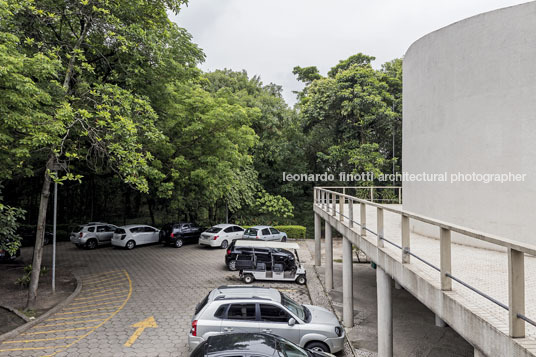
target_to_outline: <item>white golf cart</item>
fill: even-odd
[[[299,247],[298,243],[280,242],[254,241],[242,241],[236,241],[235,246],[242,247],[250,247],[254,249],[252,254],[241,254],[236,257],[236,267],[239,272],[240,279],[249,284],[256,280],[275,281],[293,281],[302,285],[306,283],[306,272],[302,264],[300,263],[297,251]]]

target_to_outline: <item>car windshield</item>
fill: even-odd
[[[284,294],[280,292],[281,296],[281,304],[287,308],[290,311],[296,315],[302,320],[306,320],[306,313],[304,307],[300,305]]]
[[[218,233],[223,228],[217,227],[212,227],[208,229],[207,228],[206,233]]]
[[[298,346],[287,341],[281,340],[280,341],[280,349],[284,356],[289,357],[307,357],[311,355],[305,350]]]
[[[254,236],[257,235],[257,231],[259,231],[255,228],[248,228],[244,233],[244,235]]]

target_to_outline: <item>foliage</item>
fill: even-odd
[[[15,281],[15,284],[20,286],[22,287],[26,287],[30,284],[32,269],[32,264],[25,266],[23,272],[23,276]],[[46,266],[42,266],[40,270],[40,276],[45,276],[49,271],[47,267]]]

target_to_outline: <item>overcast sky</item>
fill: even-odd
[[[246,70],[250,76],[258,74],[265,84],[272,82],[283,86],[285,99],[292,106],[296,100],[292,90],[301,90],[302,86],[291,72],[294,66],[317,66],[322,74],[326,74],[329,69],[340,61],[358,52],[376,56],[374,67],[379,68],[382,63],[398,57],[402,57],[410,45],[425,34],[465,18],[484,12],[526,2],[509,0],[299,0],[190,0],[190,4],[172,19],[192,34],[194,42],[200,46],[206,55],[206,62],[200,67],[205,70],[223,69]]]

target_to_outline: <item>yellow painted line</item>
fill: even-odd
[[[121,270],[112,270],[112,271],[94,274],[81,277],[81,278],[84,282],[88,282],[94,281],[105,278],[111,276],[116,276],[115,272],[116,273],[120,273],[122,274],[117,274],[117,276],[123,276],[122,272],[124,272]]]
[[[49,327],[65,325],[71,325],[84,323],[91,322],[96,322],[104,320],[102,319],[92,319],[88,320],[85,320],[68,322],[53,324],[42,325],[38,325],[35,327],[33,328]]]
[[[96,284],[100,284],[104,282],[106,282],[106,284],[110,284],[114,282],[115,281],[125,281],[126,283],[126,279],[124,277],[120,276],[114,277],[115,277],[103,279],[92,282],[84,282],[83,280],[83,284],[87,284],[91,285]]]
[[[118,291],[121,289],[113,288],[112,289],[108,289],[102,290],[98,292],[95,294],[89,295],[89,296],[87,295],[83,295],[86,297],[94,297],[94,296],[99,294],[103,292],[110,291]],[[127,291],[122,290],[125,292]],[[83,294],[85,294],[84,292]]]
[[[110,297],[106,297],[108,298],[104,298],[92,300],[90,301],[94,302],[101,301],[105,301],[110,300]],[[71,306],[82,305],[87,304],[87,302],[81,302],[79,303],[70,304],[67,306]],[[117,296],[117,298],[121,299],[127,296]]]
[[[81,318],[97,316],[106,315],[110,314],[108,313],[99,313],[95,314],[92,314],[76,316],[68,317],[56,318],[43,320],[45,321],[49,321],[66,320],[77,319]]]
[[[117,307],[118,306],[110,306],[112,307],[107,307],[92,309],[86,310],[72,311],[68,312],[58,313],[55,315],[64,315],[75,314],[85,312],[97,311],[109,309],[113,309]]]
[[[154,316],[151,316],[143,320],[132,325],[130,326],[137,328],[135,332],[133,334],[127,341],[124,345],[126,347],[131,347],[134,343],[136,341],[146,328],[157,328],[158,326],[154,318]]]
[[[54,340],[71,339],[77,338],[80,336],[65,336],[63,337],[59,337],[40,339],[20,340],[8,341],[2,342],[2,344],[19,343],[28,343],[35,342],[50,341]]]
[[[122,294],[124,294],[128,291],[123,291],[125,292],[105,293],[107,294],[96,295],[84,298],[76,298],[75,301],[78,301],[92,299],[96,297],[109,296],[114,297],[118,296]]]
[[[62,345],[58,346],[54,346],[36,347],[32,347],[18,348],[4,349],[0,349],[0,352],[18,351],[31,350],[53,349],[60,348],[65,348],[69,345]]]
[[[60,352],[61,352],[77,343],[88,336],[101,326],[111,319],[112,318],[124,308],[129,300],[132,294],[132,282],[129,275],[125,270],[124,273],[128,280],[129,284],[129,292],[127,297],[119,308],[108,317],[105,319],[98,325],[92,330],[81,336],[79,338],[68,345],[67,346],[63,346],[62,348],[47,356],[45,357],[51,357],[55,355]]]
[[[66,309],[63,309],[63,311],[71,311],[76,310],[82,308],[94,307],[98,306],[114,304],[117,304],[116,300],[111,302],[107,302],[99,303],[91,305],[86,305],[82,307],[78,307]]]
[[[109,291],[112,289],[117,289],[119,284],[118,284],[114,286],[105,286],[92,289],[86,289],[83,291],[83,295],[84,294],[88,292],[95,292],[100,293],[105,291]],[[126,282],[127,281],[123,282],[126,283]]]
[[[98,326],[92,326],[88,327],[85,327],[75,328],[56,330],[48,330],[35,332],[27,333],[23,333],[20,335],[30,335],[45,334],[50,333],[63,332],[81,330],[86,330],[91,329],[96,327]]]

